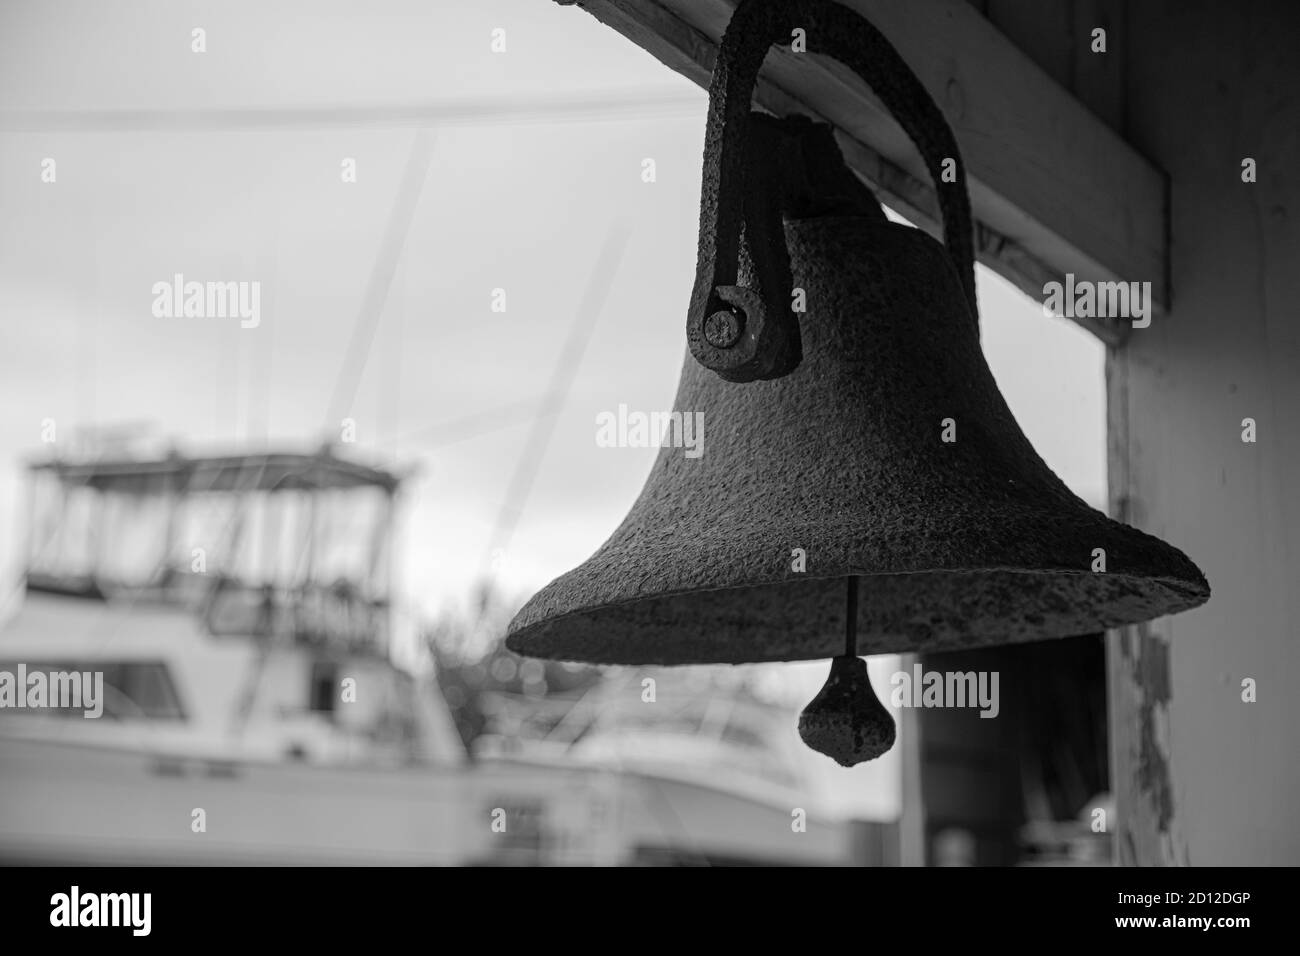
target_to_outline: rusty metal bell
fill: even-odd
[[[699,664],[838,658],[837,673],[800,722],[807,742],[847,764],[871,758],[893,743],[893,725],[886,712],[848,705],[849,692],[871,694],[856,655],[951,650],[1093,633],[1182,611],[1207,601],[1209,588],[1199,569],[1178,549],[1099,513],[1073,494],[1034,451],[1001,396],[980,348],[973,275],[972,230],[964,181],[943,186],[943,162],[960,154],[940,112],[882,36],[845,7],[811,0],[790,4],[751,0],[739,7],[725,35],[711,87],[697,283],[688,318],[689,347],[673,409],[703,416],[702,455],[665,445],[629,515],[592,557],[533,596],[511,623],[506,646],[520,654],[607,664]],[[866,79],[921,149],[943,204],[946,247],[920,230],[887,221],[873,197],[844,167],[829,130],[798,119],[778,120],[749,113],[749,95],[762,57],[745,54],[788,35],[796,15],[813,45],[849,63]],[[791,312],[792,293],[801,293],[806,312]]]
[[[672,664],[791,660],[833,657],[843,652],[844,577],[859,576],[858,651],[863,654],[947,650],[1090,633],[1181,611],[1206,601],[1209,586],[1195,565],[1175,547],[1100,514],[1068,490],[1032,448],[1006,405],[980,350],[976,326],[944,246],[912,227],[851,217],[824,217],[786,225],[794,283],[806,293],[801,365],[788,375],[771,381],[729,383],[687,356],[673,409],[703,415],[703,453],[689,459],[682,448],[662,447],[643,491],[622,524],[590,559],[533,596],[511,624],[508,647],[522,654],[602,663]],[[1099,548],[1106,571],[1093,571]]]

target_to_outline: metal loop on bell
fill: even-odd
[[[688,329],[692,338],[672,409],[708,425],[697,456],[665,443],[641,493],[621,524],[590,558],[536,594],[512,620],[506,647],[519,654],[600,664],[671,665],[831,659],[829,680],[800,716],[799,733],[807,745],[846,766],[876,758],[895,741],[894,720],[874,693],[863,657],[888,653],[934,653],[1098,633],[1198,607],[1211,593],[1201,570],[1176,547],[1101,514],[1075,495],[1035,452],[1000,392],[980,346],[974,302],[972,235],[966,189],[940,187],[947,248],[922,231],[886,222],[878,203],[844,163],[828,125],[749,113],[749,94],[767,46],[794,26],[805,27],[811,47],[838,56],[864,76],[916,141],[937,184],[943,159],[957,157],[952,137],[932,101],[878,33],[848,9],[824,0],[746,0],[728,28],[712,85],[697,278]],[[797,281],[807,306],[796,322],[788,295]],[[1102,571],[1093,564],[1098,548],[1108,559]],[[962,441],[944,437],[959,421]]]
[[[789,310],[789,279],[779,273],[788,262],[777,197],[768,195],[777,185],[769,148],[755,148],[750,107],[753,89],[768,49],[798,26],[806,32],[809,51],[831,56],[853,69],[876,93],[920,151],[939,197],[946,245],[974,321],[978,321],[974,276],[974,248],[970,205],[955,137],[934,100],[885,37],[864,17],[830,0],[745,0],[737,8],[723,36],[710,86],[696,279],[688,315],[687,336],[691,352],[698,362],[730,381],[747,381],[784,376],[798,364],[798,327]],[[762,250],[757,272],[765,289],[757,290],[765,309],[758,316],[725,305],[719,290],[737,286],[742,237],[748,248]],[[945,160],[953,160],[958,171],[954,189],[943,188],[942,171]]]

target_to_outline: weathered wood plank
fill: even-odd
[[[1074,25],[1072,15],[1072,3],[1013,0],[990,0],[985,15],[993,26],[1032,60],[1062,88],[1070,89],[1074,56]]]
[[[1124,136],[1124,64],[1127,36],[1124,0],[1073,0],[1074,40],[1072,70],[1068,87],[1073,94],[1112,129]],[[1103,55],[1091,53],[1091,31],[1097,28],[1106,29],[1107,53]]]

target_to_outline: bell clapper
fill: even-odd
[[[859,577],[854,575],[847,578],[847,592],[845,638],[845,656],[857,658],[857,627],[858,605]]]
[[[847,578],[845,650],[843,655],[833,658],[829,677],[821,690],[799,716],[799,733],[806,745],[830,757],[843,766],[852,766],[875,758],[888,751],[895,741],[895,725],[892,717],[877,698],[869,680],[865,661],[857,656],[857,621],[859,578],[855,575]]]

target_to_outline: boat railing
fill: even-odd
[[[27,591],[124,603],[165,604],[194,612],[210,633],[387,652],[389,625],[389,559],[395,495],[403,475],[341,458],[328,446],[309,454],[278,453],[193,457],[175,453],[153,458],[129,457],[43,460],[30,465],[32,508],[26,566]]]

